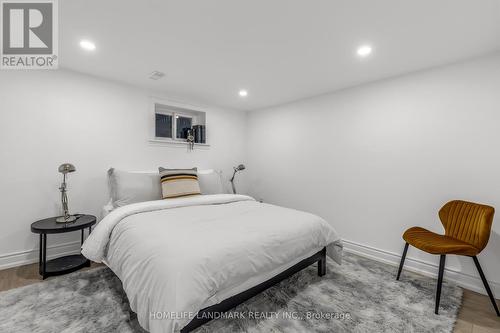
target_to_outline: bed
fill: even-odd
[[[189,332],[209,320],[211,316],[199,316],[206,313],[226,311],[308,265],[317,262],[319,276],[325,273],[326,255],[340,263],[342,246],[340,238],[332,226],[324,220],[313,214],[259,202],[248,196],[227,194],[213,194],[165,200],[156,200],[130,204],[113,210],[103,218],[82,246],[82,254],[93,261],[105,263],[121,280],[132,310],[137,313],[138,321],[143,328],[153,333]]]

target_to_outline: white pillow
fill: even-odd
[[[198,170],[197,175],[198,173],[198,180],[201,192],[202,195],[217,194],[221,194],[225,193],[223,184],[222,179],[221,172],[216,171],[212,169],[206,170]]]
[[[158,172],[131,172],[119,170],[112,168],[108,170],[108,173],[111,199],[114,207],[119,207],[134,203],[147,201],[158,200],[162,198],[161,184],[159,174]]]

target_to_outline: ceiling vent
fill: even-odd
[[[157,71],[154,71],[150,73],[149,78],[153,80],[158,80],[164,77],[165,75],[165,73]]]

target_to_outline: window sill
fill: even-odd
[[[154,139],[149,139],[149,141],[150,145],[159,146],[167,146],[181,148],[187,148],[188,146],[187,142],[186,141],[174,140],[164,139],[152,138]],[[204,143],[195,143],[194,145],[194,149],[208,149],[210,148],[210,144]]]

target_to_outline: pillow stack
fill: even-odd
[[[141,202],[159,200],[163,199],[163,187],[161,181],[159,171],[127,171],[111,168],[108,172],[108,176],[111,201],[111,208],[105,208],[108,210],[105,215],[113,209],[131,204]],[[182,170],[177,169],[182,173],[187,171],[191,177],[196,172],[199,189],[202,195],[206,195],[227,193],[222,177],[222,172],[211,169],[202,170],[192,169]]]
[[[201,193],[199,183],[198,184],[197,168],[187,169],[166,169],[159,167],[159,174],[161,183],[162,195],[163,199],[168,199],[202,194]]]

